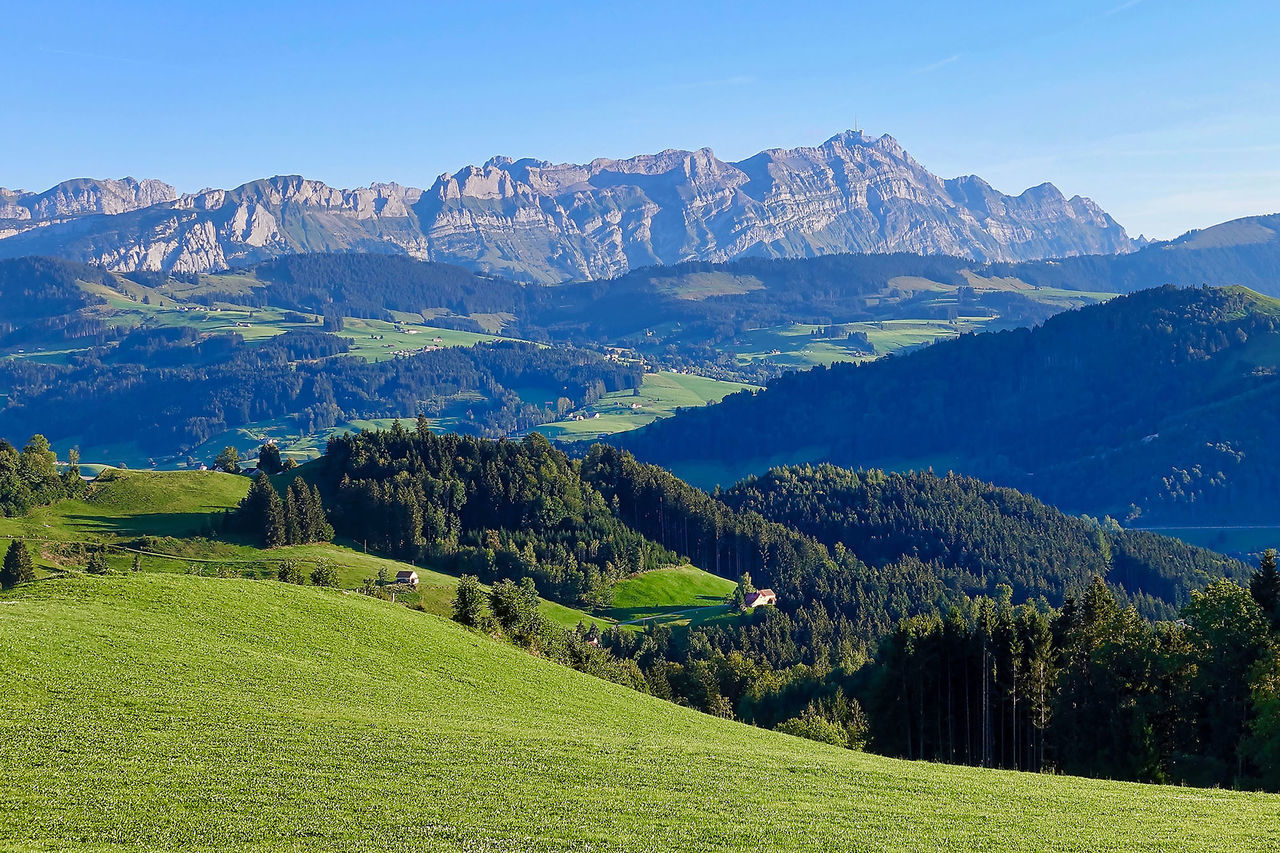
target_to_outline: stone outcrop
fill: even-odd
[[[398,252],[537,282],[614,276],[639,266],[696,260],[723,261],[743,256],[802,257],[841,252],[945,253],[985,262],[1132,251],[1134,243],[1117,223],[1088,198],[1066,198],[1049,183],[1008,197],[975,176],[943,180],[924,169],[892,139],[845,131],[817,147],[767,150],[738,163],[721,162],[710,149],[664,152],[622,160],[598,159],[583,165],[497,158],[441,176],[427,191],[388,183],[347,191],[292,175],[256,181],[231,190],[209,190],[179,197],[159,182],[88,182],[133,187],[132,195],[98,193],[96,202],[73,191],[0,195],[0,210],[41,210],[65,210],[43,226],[1,236],[14,222],[0,222],[0,255],[55,254],[120,270],[211,271],[291,252],[352,250]],[[38,205],[13,200],[48,197]],[[87,221],[86,213],[108,214]]]

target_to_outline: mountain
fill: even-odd
[[[1279,430],[1280,302],[1240,287],[1189,289],[1162,287],[1056,315],[1037,328],[964,336],[910,353],[860,365],[841,364],[785,375],[757,394],[738,393],[703,411],[688,411],[615,440],[645,460],[665,464],[705,482],[724,482],[783,462],[828,461],[849,466],[952,469],[1027,491],[1064,509],[1149,523],[1224,524],[1271,523],[1280,507],[1271,479],[1280,457],[1273,438]]]
[[[138,180],[127,177],[119,180],[99,180],[84,178],[66,181],[40,193],[0,188],[0,237],[8,236],[31,227],[48,222],[91,215],[115,215],[175,200],[179,197],[175,188],[157,180]]]
[[[101,264],[118,271],[147,270],[194,272],[220,270],[284,254],[314,251],[382,251],[453,263],[522,280],[544,282],[610,277],[641,266],[696,260],[722,261],[745,256],[806,257],[845,252],[943,253],[986,262],[1129,251],[1136,245],[1110,216],[1087,198],[1066,198],[1048,183],[1008,197],[974,176],[943,180],[924,169],[893,139],[848,131],[816,147],[768,150],[736,163],[721,162],[709,149],[664,152],[621,160],[600,159],[581,165],[499,157],[440,177],[428,191],[388,183],[347,191],[295,176],[255,181],[229,191],[217,189],[109,210],[63,205],[70,215],[100,213],[12,234],[0,242],[0,256],[52,255]]]

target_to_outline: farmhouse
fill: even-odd
[[[405,584],[416,587],[418,583],[418,576],[415,571],[409,570],[402,570],[397,572],[396,579],[396,583]]]
[[[745,604],[748,608],[765,605],[776,606],[777,602],[777,595],[772,589],[762,589],[745,595]]]

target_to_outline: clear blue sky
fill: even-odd
[[[924,166],[946,177],[975,172],[1009,193],[1046,181],[1097,200],[1132,232],[1164,237],[1237,216],[1280,211],[1280,5],[1271,0],[1080,0],[1076,2],[873,2],[594,3],[166,2],[76,3],[6,0],[0,6],[5,45],[0,60],[0,185],[40,190],[68,177],[159,177],[186,191],[295,172],[346,187],[387,179],[427,187],[439,173],[502,154],[568,161],[708,145],[729,161],[765,148],[815,144],[858,121],[867,132],[893,134]]]

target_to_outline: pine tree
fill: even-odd
[[[89,556],[85,569],[87,573],[98,575],[106,575],[109,571],[109,566],[106,559],[105,552],[99,548],[92,552]]]
[[[238,506],[235,515],[236,527],[255,536],[268,547],[275,547],[287,543],[284,508],[279,496],[264,473],[260,473],[255,479],[248,493]]]
[[[0,571],[0,588],[9,589],[20,583],[28,582],[34,580],[34,563],[24,543],[20,540],[14,540],[10,545],[5,555]]]
[[[1280,627],[1280,572],[1277,568],[1277,555],[1275,549],[1267,549],[1261,559],[1259,569],[1252,575],[1249,585],[1250,595],[1267,616],[1273,628]]]
[[[311,574],[312,583],[317,586],[333,587],[337,586],[338,580],[336,569],[332,561],[325,559],[320,559],[317,563]]]

